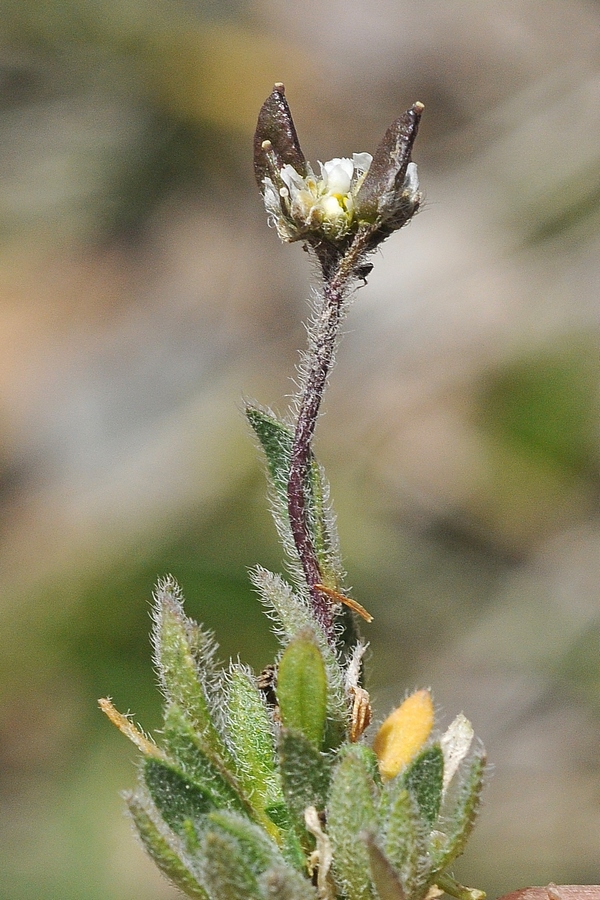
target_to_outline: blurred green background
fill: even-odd
[[[370,684],[380,718],[413,686],[432,686],[443,723],[463,709],[487,745],[494,769],[480,826],[457,874],[493,895],[528,884],[597,882],[600,842],[600,464],[598,343],[600,335],[600,3],[580,0],[472,3],[428,0],[276,0],[41,0],[1,0],[0,79],[0,628],[0,897],[9,900],[166,900],[175,896],[135,845],[117,792],[135,782],[134,752],[95,707],[97,697],[109,695],[148,729],[158,726],[159,710],[148,645],[149,601],[156,576],[170,572],[181,581],[190,613],[215,630],[223,653],[262,668],[275,646],[245,573],[256,562],[280,570],[282,561],[267,511],[263,472],[240,410],[244,396],[285,410],[303,331],[310,266],[300,247],[282,247],[266,222],[251,172],[251,139],[258,108],[276,80],[284,81],[305,151],[312,161],[374,148],[391,120],[417,99],[427,107],[415,152],[426,202],[412,225],[386,243],[349,316],[316,444],[329,473],[353,594],[372,612]]]

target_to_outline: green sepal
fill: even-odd
[[[415,797],[406,789],[401,789],[391,798],[385,828],[385,841],[383,847],[386,857],[394,867],[400,879],[403,889],[407,896],[418,897],[427,883],[428,869],[428,855],[427,832]]]
[[[145,849],[161,871],[171,882],[188,896],[200,900],[208,900],[208,895],[187,863],[185,850],[181,842],[160,817],[150,802],[139,793],[132,793],[124,795],[131,816]]]
[[[155,595],[153,638],[155,662],[162,688],[168,701],[178,705],[185,713],[196,730],[204,748],[212,756],[216,755],[225,760],[229,757],[227,749],[214,724],[208,698],[209,694],[207,679],[213,668],[214,643],[211,636],[185,615],[180,591],[173,579],[169,578],[159,583]]]
[[[371,773],[372,765],[370,757],[371,751],[361,745],[355,744],[345,748],[333,775],[327,810],[327,827],[334,851],[333,874],[339,890],[349,900],[372,900],[374,895],[370,875],[370,857],[367,845],[358,838],[361,832],[376,833],[378,825],[376,808],[378,790]]]
[[[372,833],[366,833],[364,840],[368,856],[372,879],[376,889],[378,900],[407,900],[405,893],[398,876],[393,867],[376,843]]]
[[[282,728],[279,741],[279,762],[284,796],[289,810],[293,817],[297,831],[302,838],[306,838],[304,815],[305,809],[313,805],[318,811],[323,811],[326,805],[331,777],[331,763],[329,758],[315,749],[313,745],[302,733]]]
[[[421,752],[408,766],[402,776],[402,782],[415,799],[421,815],[426,823],[431,827],[438,818],[442,798],[444,759],[440,744],[434,744]]]
[[[202,847],[202,854],[205,883],[211,900],[262,900],[256,877],[249,866],[237,841],[219,830],[209,829],[205,832]]]
[[[233,665],[230,671],[225,694],[225,713],[230,745],[235,760],[237,778],[245,793],[254,807],[264,810],[271,805],[283,802],[283,797],[276,767],[275,744],[272,721],[254,678],[239,665]]]
[[[312,634],[307,630],[290,643],[280,659],[278,671],[277,694],[281,719],[285,728],[301,732],[313,745],[317,750],[322,747],[327,715],[327,679],[324,660]]]
[[[455,777],[457,784],[451,796],[446,796],[441,817],[445,840],[430,851],[436,872],[441,872],[451,864],[463,851],[474,826],[479,810],[486,764],[485,752],[482,747],[475,751],[468,762],[464,763]]]
[[[265,454],[269,473],[273,487],[273,513],[280,536],[286,548],[294,547],[289,525],[287,492],[294,432],[292,428],[279,420],[271,413],[255,406],[247,405],[246,410],[247,418],[259,440]],[[333,518],[327,507],[328,488],[318,463],[311,452],[305,485],[306,519],[324,583],[329,587],[337,588],[343,577],[343,569],[337,548],[337,536]]]
[[[259,879],[259,883],[264,900],[317,900],[317,892],[306,877],[288,867],[279,866],[268,869]]]
[[[207,789],[217,802],[218,806],[232,807],[241,810],[248,807],[238,789],[233,776],[221,765],[215,765],[205,752],[195,731],[178,706],[171,704],[165,714],[162,744],[168,755],[182,772],[198,785]]]
[[[204,786],[198,785],[175,767],[154,758],[149,758],[143,761],[142,774],[144,783],[155,805],[168,826],[191,845],[195,826],[206,814],[218,806],[218,798]]]

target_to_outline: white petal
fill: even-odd
[[[359,174],[366,173],[369,169],[373,158],[372,155],[367,152],[353,153],[353,162],[354,168]]]
[[[443,791],[445,792],[458,767],[469,751],[474,735],[474,731],[471,724],[461,712],[450,725],[445,733],[440,739],[440,743],[444,759]]]
[[[327,177],[326,185],[328,192],[336,194],[344,194],[348,193],[354,169],[353,161],[347,158],[335,158],[325,163],[322,167]]]
[[[289,164],[287,164],[282,167],[280,174],[283,181],[293,195],[294,189],[301,190],[305,185],[305,179]]]

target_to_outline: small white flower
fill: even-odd
[[[302,176],[289,164],[284,165],[279,172],[283,186],[277,191],[273,182],[267,175],[264,179],[264,200],[270,222],[276,226],[279,235],[283,241],[295,241],[307,230],[319,227],[327,235],[335,239],[342,237],[349,233],[355,223],[354,214],[354,199],[373,160],[369,153],[359,153],[350,158],[335,158],[324,163],[319,163],[321,176],[316,176],[308,163],[306,177]]]

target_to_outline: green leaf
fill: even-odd
[[[168,826],[187,840],[191,838],[190,823],[194,826],[203,816],[218,805],[218,799],[206,787],[198,785],[172,766],[153,758],[149,758],[144,761],[142,769],[143,780],[154,803]]]
[[[310,632],[306,631],[290,643],[281,657],[278,670],[277,695],[282,723],[286,728],[301,732],[317,750],[322,746],[325,730],[327,711],[327,682],[325,666],[320,650]]]
[[[268,870],[258,879],[264,900],[317,900],[317,892],[305,876],[287,867],[278,866]]]
[[[366,833],[365,841],[370,865],[370,869],[379,900],[406,900],[406,895],[396,872],[385,855],[377,845],[372,834]]]
[[[196,730],[204,748],[210,754],[227,761],[229,755],[223,741],[214,724],[208,699],[209,693],[207,681],[213,665],[214,644],[211,637],[194,622],[185,616],[180,591],[173,579],[168,578],[158,584],[155,596],[153,638],[155,663],[164,693],[169,701],[176,704],[183,710]]]
[[[350,900],[370,900],[374,897],[370,874],[370,856],[367,846],[359,837],[362,832],[376,832],[378,824],[376,810],[377,788],[370,771],[371,763],[367,749],[357,744],[346,748],[334,772],[327,810],[327,825],[334,852],[333,872],[339,891]]]
[[[317,751],[313,745],[302,733],[282,729],[279,745],[280,768],[284,795],[289,809],[294,817],[297,830],[301,837],[306,838],[304,812],[307,807],[313,806],[319,811],[325,810],[331,775],[330,762],[329,758]]]
[[[249,866],[237,841],[223,832],[209,829],[204,835],[203,846],[204,879],[211,900],[262,900],[256,877]]]
[[[467,764],[463,765],[455,777],[458,781],[456,790],[452,792],[452,798],[447,793],[445,807],[442,814],[446,839],[440,847],[431,851],[435,871],[440,872],[452,863],[463,851],[474,826],[479,811],[486,763],[484,748],[478,748]]]
[[[145,849],[161,871],[171,882],[188,896],[200,900],[208,900],[208,895],[188,865],[183,845],[160,817],[150,802],[139,794],[126,794],[125,798],[129,811]]]
[[[225,716],[229,739],[236,765],[237,778],[253,806],[264,810],[267,806],[283,801],[276,765],[273,725],[264,701],[256,685],[255,679],[240,665],[233,665],[230,671],[225,694]]]
[[[443,783],[443,771],[444,763],[442,750],[439,744],[434,744],[421,752],[407,767],[402,777],[402,781],[417,802],[421,815],[430,826],[434,824],[438,816],[441,802]]]
[[[396,792],[390,802],[385,831],[384,852],[399,876],[403,889],[407,896],[416,897],[427,883],[428,868],[427,845],[427,834],[414,796],[405,788]]]
[[[163,745],[167,753],[184,775],[189,777],[197,785],[204,788],[214,797],[217,806],[232,807],[240,810],[248,808],[244,797],[240,794],[232,774],[225,770],[223,766],[217,766],[206,753],[197,734],[180,708],[175,704],[171,704],[166,710],[163,731]]]
[[[285,646],[304,631],[313,633],[325,664],[328,685],[327,692],[327,718],[325,738],[326,749],[337,749],[345,737],[349,722],[349,706],[345,691],[345,674],[341,667],[337,657],[329,645],[326,636],[315,621],[307,601],[299,595],[279,576],[257,566],[250,574],[251,578],[268,610],[268,614],[278,623],[275,632]]]
[[[266,834],[262,828],[256,825],[243,816],[233,812],[221,810],[210,813],[208,817],[208,827],[212,830],[217,830],[224,833],[229,837],[235,840],[249,869],[256,875],[263,873],[269,867],[284,863],[278,847]]]
[[[249,404],[246,408],[246,415],[263,448],[273,488],[272,502],[274,519],[286,551],[296,558],[289,522],[287,490],[294,433],[292,428],[278,420],[272,413]],[[324,584],[337,589],[343,578],[343,574],[334,519],[328,507],[329,490],[319,465],[311,453],[305,488],[307,522]]]

